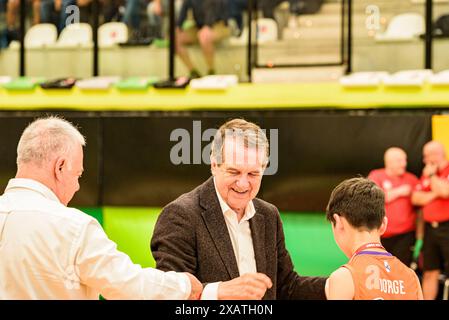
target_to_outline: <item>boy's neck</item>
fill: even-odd
[[[351,248],[351,255],[353,255],[356,251],[358,249],[364,245],[368,243],[380,243],[380,235],[375,231],[370,232],[364,231],[360,232],[355,232],[353,235],[350,248]],[[371,248],[370,250],[380,251],[384,251],[380,248]]]

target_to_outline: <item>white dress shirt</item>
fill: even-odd
[[[4,193],[0,198],[0,299],[98,299],[100,293],[107,299],[185,299],[190,295],[191,287],[189,279],[184,273],[164,272],[151,268],[144,268],[133,263],[127,255],[117,250],[115,243],[109,239],[97,221],[88,215],[76,209],[64,206],[50,189],[36,181],[28,179],[11,179]]]
[[[237,216],[237,213],[231,209],[227,203],[223,200],[216,187],[214,178],[214,183],[215,189],[224,217],[231,240],[233,249],[238,267],[240,276],[246,273],[253,273],[257,272],[253,243],[249,221],[255,214],[254,202],[250,201],[245,209],[244,215],[239,223]],[[206,285],[201,296],[203,300],[217,300],[218,296],[218,286],[220,282],[217,282]]]

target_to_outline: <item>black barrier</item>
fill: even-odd
[[[166,114],[151,113],[144,117],[121,118],[117,117],[104,119],[104,152],[105,156],[104,167],[104,201],[109,205],[121,206],[128,205],[163,206],[173,200],[178,196],[192,189],[207,179],[210,174],[210,168],[202,160],[203,149],[210,141],[201,141],[204,131],[210,128],[218,128],[223,122],[232,117],[232,113],[218,113],[197,112],[193,113]],[[180,142],[181,138],[170,141],[170,135],[176,135],[176,129],[186,130],[186,136],[185,143],[189,139],[187,148],[191,151],[183,152],[184,164],[174,165],[170,158],[171,152],[177,160],[181,155],[172,148]],[[260,118],[249,113],[243,113],[238,115],[254,122]],[[201,145],[197,149],[196,144]]]
[[[26,316],[31,312],[36,315],[43,314],[47,318],[52,319],[68,313],[76,317],[82,317],[87,314],[94,318],[129,318],[131,314],[151,314],[152,318],[177,320],[194,319],[240,319],[244,320],[253,319],[263,320],[274,319],[290,319],[296,314],[298,318],[306,318],[311,314],[319,316],[329,316],[333,314],[345,314],[345,318],[355,319],[368,310],[376,307],[389,314],[400,317],[411,317],[416,314],[418,309],[424,313],[430,310],[444,312],[447,307],[444,301],[428,301],[424,302],[410,301],[384,301],[380,302],[360,301],[309,301],[300,300],[296,301],[4,301],[0,302],[0,306],[3,310],[19,316]]]
[[[196,112],[93,113],[71,112],[61,113],[69,120],[78,125],[87,139],[84,162],[85,172],[80,182],[81,188],[71,204],[78,206],[163,206],[182,194],[191,190],[210,176],[207,147],[211,142],[214,129],[230,118],[241,117],[259,124],[265,129],[273,147],[278,147],[271,164],[277,168],[275,175],[265,176],[259,196],[276,205],[283,211],[293,211],[322,212],[333,187],[343,179],[357,175],[367,175],[370,170],[383,166],[383,154],[386,148],[396,146],[403,147],[408,154],[409,170],[419,175],[422,167],[421,152],[423,144],[431,139],[431,111],[351,111],[347,112],[323,111],[319,112],[289,111],[248,111],[237,112],[200,111]],[[15,173],[16,146],[20,135],[28,122],[42,113],[24,113],[2,112],[0,118],[0,134],[2,138],[0,160],[0,188],[4,188],[7,182]]]
[[[366,176],[371,169],[383,167],[383,153],[389,147],[395,146],[402,147],[408,154],[409,170],[417,174],[421,172],[421,162],[422,146],[431,139],[431,118],[429,114],[408,112],[402,113],[378,113],[372,114],[354,112],[345,114],[327,113],[320,114],[312,113],[273,113],[265,116],[260,125],[265,128],[279,128],[279,169],[277,175],[264,177],[263,188],[261,196],[264,200],[276,204],[282,211],[314,211],[323,212],[333,188],[344,179],[360,175]]]
[[[71,204],[82,206],[98,206],[100,197],[100,173],[99,166],[101,158],[99,151],[101,144],[100,138],[98,133],[100,129],[100,119],[66,113],[59,113],[57,114],[65,116],[68,120],[77,125],[82,133],[86,138],[87,144],[84,154],[84,172],[80,181],[81,189],[76,194]],[[1,139],[0,148],[0,189],[2,193],[9,179],[14,177],[16,172],[16,158],[17,154],[16,149],[20,136],[27,125],[35,118],[46,115],[43,113],[32,113],[24,112],[22,113],[0,113],[0,135]]]
[[[128,206],[132,205],[163,206],[183,193],[187,192],[203,182],[210,174],[210,169],[195,149],[203,151],[211,140],[201,141],[201,148],[195,148],[193,140],[199,141],[206,129],[217,128],[227,119],[237,116],[259,123],[266,131],[270,139],[269,130],[278,130],[278,141],[270,141],[278,144],[278,170],[275,175],[265,176],[259,196],[264,199],[275,204],[283,211],[315,211],[322,212],[332,189],[341,180],[356,175],[367,175],[370,170],[383,165],[383,153],[389,146],[398,146],[404,148],[409,155],[409,169],[418,174],[421,168],[421,148],[431,137],[431,116],[425,113],[370,114],[282,112],[270,112],[233,113],[225,112],[205,112],[185,113],[181,116],[168,114],[161,116],[155,113],[143,118],[110,118],[104,120],[104,200],[106,205]],[[184,164],[176,165],[171,162],[170,153],[180,140],[170,141],[170,134],[179,128],[188,131],[190,153]]]

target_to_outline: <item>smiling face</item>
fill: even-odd
[[[217,159],[211,158],[211,164],[212,172],[215,178],[215,183],[218,191],[223,200],[227,203],[232,210],[241,215],[250,201],[255,198],[260,188],[261,182],[263,176],[264,168],[263,164],[266,156],[264,150],[256,148],[247,148],[242,141],[235,139],[226,139],[224,143],[222,164],[217,163]]]

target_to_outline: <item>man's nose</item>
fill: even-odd
[[[240,175],[237,181],[237,186],[240,188],[246,189],[249,185],[249,183],[248,178],[246,174],[241,174],[243,175]]]

